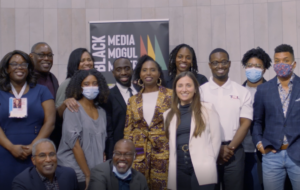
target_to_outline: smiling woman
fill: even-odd
[[[143,55],[139,60],[134,72],[134,80],[137,80],[142,89],[139,93],[131,97],[128,102],[126,115],[126,119],[124,131],[124,139],[131,139],[135,145],[137,154],[132,167],[145,175],[148,183],[149,189],[158,190],[163,190],[167,189],[168,166],[169,150],[169,146],[168,141],[165,135],[163,121],[162,113],[170,107],[172,90],[164,88],[163,76],[161,68],[157,62],[147,55]]]
[[[191,71],[195,76],[196,77],[199,84],[200,86],[208,81],[206,77],[205,76],[198,73],[197,59],[193,48],[190,46],[186,44],[180,44],[174,48],[171,52],[169,58],[168,72],[168,76],[166,78],[166,87],[171,89],[173,84],[173,82],[176,76],[182,72],[187,71]]]
[[[47,87],[37,84],[36,76],[33,70],[33,65],[29,56],[26,53],[16,50],[5,55],[0,64],[0,136],[0,154],[2,158],[0,164],[1,171],[0,176],[0,185],[1,189],[11,189],[12,179],[26,168],[32,165],[30,158],[32,151],[32,146],[35,141],[42,138],[48,138],[54,128],[55,114],[55,109],[53,97]],[[21,99],[21,108],[15,108],[27,111],[27,117],[10,118],[9,113],[12,110],[9,110],[10,104],[9,106],[10,99],[14,100]]]

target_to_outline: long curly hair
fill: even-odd
[[[81,85],[83,81],[87,76],[92,75],[97,79],[98,86],[99,88],[99,92],[98,96],[94,99],[94,104],[96,107],[101,105],[102,104],[107,102],[108,97],[109,93],[109,89],[105,79],[103,75],[95,69],[92,69],[88,70],[80,70],[76,71],[71,80],[66,90],[66,98],[73,98],[79,101],[82,97],[83,99],[82,89]]]
[[[138,81],[140,78],[140,74],[143,64],[147,61],[151,61],[155,63],[157,67],[160,74],[161,84],[163,86],[165,86],[164,76],[160,65],[151,57],[147,55],[143,55],[143,56],[139,58],[138,62],[133,72],[134,72],[133,76],[133,80],[136,81]]]
[[[32,88],[36,86],[37,82],[38,75],[37,74],[34,70],[34,66],[29,56],[29,55],[22,51],[18,50],[14,50],[14,51],[7,53],[2,59],[0,63],[0,89],[7,92],[11,90],[10,79],[9,75],[7,71],[7,70],[9,66],[9,62],[12,57],[17,54],[23,57],[23,58],[28,64],[28,75],[26,78],[27,84]]]
[[[179,50],[184,47],[188,48],[192,55],[192,66],[191,66],[189,71],[191,71],[196,77],[198,72],[197,60],[196,55],[193,48],[190,46],[186,44],[179,44],[172,50],[169,56],[168,71],[168,75],[171,76],[172,79],[176,77],[177,72],[176,61],[176,57]]]

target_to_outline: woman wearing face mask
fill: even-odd
[[[261,48],[257,47],[246,52],[243,57],[242,62],[243,66],[245,67],[245,71],[247,79],[243,84],[250,92],[254,101],[254,96],[256,92],[257,86],[267,81],[263,77],[263,75],[267,69],[271,66],[271,59],[267,53]],[[262,176],[261,159],[261,154],[259,159],[257,156],[255,146],[252,140],[251,131],[249,130],[242,144],[244,148],[245,154],[245,158],[244,181],[244,190],[258,190],[262,189],[262,178],[259,176]]]
[[[94,69],[89,70],[81,70],[76,72],[72,78],[66,90],[66,98],[74,98],[80,106],[79,107],[78,112],[72,112],[68,109],[64,110],[63,120],[64,118],[63,124],[62,137],[57,154],[59,165],[70,167],[75,170],[79,184],[80,189],[87,189],[90,177],[90,169],[103,162],[104,158],[105,139],[107,135],[106,132],[106,115],[104,110],[99,105],[107,101],[109,90],[105,79],[101,73]]]
[[[78,105],[76,101],[73,97],[71,98],[67,98],[66,100],[66,89],[72,77],[77,70],[88,70],[94,68],[94,60],[92,56],[88,51],[87,49],[83,48],[78,48],[74,50],[73,50],[69,57],[69,59],[67,69],[67,76],[65,81],[60,84],[59,88],[58,88],[55,101],[55,105],[57,110],[58,115],[56,118],[55,128],[53,132],[50,137],[53,142],[55,143],[56,147],[58,147],[61,139],[62,123],[62,118],[64,110],[67,108],[71,111],[78,111]]]
[[[160,65],[150,57],[148,55],[144,55],[139,60],[134,71],[134,78],[143,89],[138,94],[131,97],[128,102],[126,115],[126,119],[124,131],[124,138],[132,140],[135,145],[137,154],[132,167],[145,175],[148,182],[149,189],[156,190],[167,189],[168,164],[169,150],[168,141],[165,135],[163,120],[163,112],[170,108],[172,90],[163,87],[164,84],[162,71]]]
[[[197,80],[200,86],[201,85],[207,82],[207,78],[203,75],[198,73],[197,59],[193,48],[190,46],[186,44],[180,44],[174,48],[170,54],[169,58],[168,71],[168,75],[166,79],[166,87],[171,89],[173,85],[173,82],[176,76],[182,72],[189,71],[191,71],[197,79]]]
[[[171,109],[166,111],[164,115],[166,134],[169,140],[170,151],[169,164],[168,189],[176,190],[214,190],[217,182],[217,170],[216,163],[221,143],[221,132],[218,114],[211,103],[200,102],[200,98],[199,85],[195,76],[190,72],[183,72],[176,76],[173,86],[174,92],[173,90]]]

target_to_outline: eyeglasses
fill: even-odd
[[[34,158],[35,156],[42,160],[45,160],[47,157],[48,155],[51,160],[52,159],[56,157],[56,153],[54,152],[49,153],[47,156],[47,154],[43,153],[41,153],[37,155],[33,155]]]
[[[28,68],[28,63],[22,62],[24,63],[19,64],[15,62],[11,62],[13,63],[9,63],[10,66],[15,69],[15,68],[19,67],[24,69]]]
[[[228,65],[230,61],[228,60],[224,60],[220,62],[216,61],[210,62],[211,65],[215,67],[219,65],[221,63],[222,66],[227,66]]]
[[[50,59],[52,59],[54,55],[55,54],[44,54],[32,52],[33,53],[37,55],[39,55],[37,56],[43,59],[45,59],[47,57]]]
[[[123,156],[126,158],[132,158],[134,154],[132,153],[125,153],[123,154],[119,152],[114,152],[113,156],[117,158],[121,158]]]
[[[262,68],[262,65],[261,65],[257,63],[246,63],[246,68],[252,68],[253,67],[258,68]]]

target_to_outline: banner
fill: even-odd
[[[95,68],[103,74],[109,84],[116,83],[112,73],[113,65],[114,60],[120,57],[129,57],[134,69],[140,56],[147,54],[159,63],[163,70],[167,70],[167,66],[169,54],[169,22],[168,18],[163,20],[145,20],[123,21],[90,21],[90,38],[91,52],[95,60]]]

